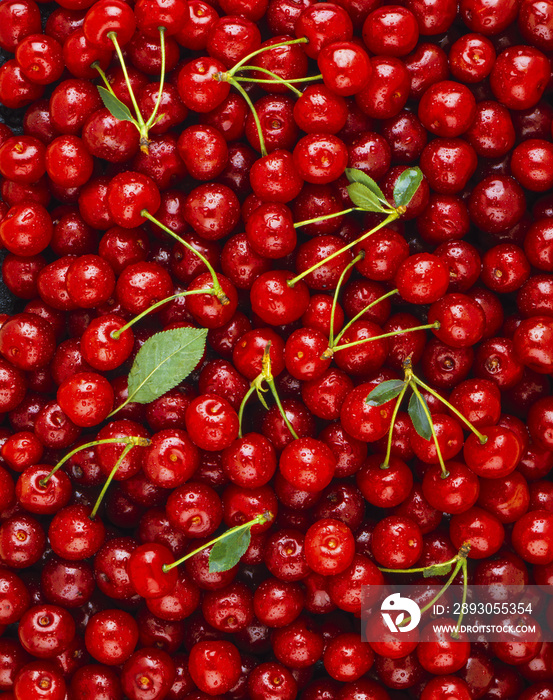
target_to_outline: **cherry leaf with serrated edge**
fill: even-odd
[[[449,562],[445,563],[432,565],[424,569],[423,573],[423,577],[427,578],[435,576],[441,576],[450,573],[453,566],[453,562]]]
[[[347,187],[348,194],[352,202],[358,207],[366,211],[385,213],[381,203],[373,192],[366,186],[359,182],[354,182]]]
[[[177,328],[157,333],[148,339],[138,352],[128,378],[128,391],[129,401],[143,404],[152,402],[183,381],[195,368],[203,356],[208,329],[188,328]]]
[[[405,385],[404,381],[400,380],[389,380],[381,383],[374,389],[369,394],[366,399],[366,403],[372,406],[379,406],[391,400],[399,395]]]
[[[382,191],[374,179],[361,170],[353,168],[346,168],[345,174],[349,182],[352,184],[356,182],[361,184],[371,190],[384,205],[389,206],[389,205]]]
[[[229,570],[235,566],[239,561],[248,548],[251,540],[251,535],[250,528],[246,528],[228,534],[216,542],[211,549],[209,556],[209,573],[217,573]]]
[[[117,119],[123,121],[129,121],[134,123],[135,121],[128,107],[107,89],[101,86],[98,86],[98,90],[103,103],[110,113]]]
[[[393,192],[393,196],[396,208],[402,206],[407,207],[418,189],[423,178],[422,171],[417,167],[412,167],[403,171],[396,181]]]
[[[408,413],[411,419],[413,426],[418,434],[426,440],[430,440],[432,437],[431,425],[428,416],[430,413],[424,397],[423,397],[414,393],[411,396],[408,407]],[[424,411],[425,406],[428,414]]]

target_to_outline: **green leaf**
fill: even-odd
[[[122,121],[129,121],[134,123],[135,121],[128,107],[107,89],[101,86],[97,87],[104,105],[115,118]]]
[[[129,401],[143,404],[152,402],[183,381],[195,368],[203,355],[208,329],[186,328],[178,328],[157,333],[147,340],[138,352],[128,378],[128,389]]]
[[[432,437],[432,432],[429,417],[430,413],[424,397],[413,393],[409,401],[408,412],[414,427],[417,433],[426,440],[430,440]],[[426,408],[427,413],[425,412],[424,407]]]
[[[453,562],[449,562],[445,563],[432,565],[424,569],[423,573],[423,577],[426,578],[445,575],[450,573],[453,566]]]
[[[346,168],[345,174],[349,182],[353,183],[357,182],[365,186],[373,192],[376,196],[384,205],[389,206],[389,205],[382,191],[375,180],[362,171],[354,168]]]
[[[391,400],[400,394],[406,384],[401,380],[389,380],[381,383],[374,389],[369,394],[366,399],[366,403],[372,406],[379,406]]]
[[[395,204],[396,208],[402,206],[407,207],[419,187],[423,177],[422,171],[417,167],[412,168],[408,168],[401,173],[395,184],[393,194]]]
[[[226,571],[236,565],[246,551],[250,543],[251,537],[250,528],[246,528],[241,530],[234,532],[216,542],[211,549],[209,556],[209,573],[216,573]]]
[[[381,203],[371,189],[358,182],[355,182],[346,187],[350,198],[355,205],[366,211],[380,212],[383,213],[385,212]]]

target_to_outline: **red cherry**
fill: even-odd
[[[137,593],[146,599],[162,597],[171,593],[177,583],[178,575],[176,567],[165,571],[164,567],[175,561],[171,552],[163,545],[153,543],[143,545],[134,550],[130,557],[128,567],[129,574],[132,585]]]
[[[195,683],[201,690],[209,695],[223,694],[232,688],[238,680],[241,668],[239,652],[234,645],[226,641],[201,641],[192,647],[189,658],[189,671]]]

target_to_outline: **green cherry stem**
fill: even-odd
[[[113,479],[121,463],[126,456],[135,446],[135,444],[127,444],[124,448],[121,454],[109,475],[98,497],[89,517],[92,521],[95,517],[107,490]]]
[[[185,297],[191,295],[202,294],[215,295],[216,291],[212,288],[207,288],[205,289],[191,290],[178,293],[161,300],[152,305],[132,319],[119,329],[111,333],[111,337],[116,340],[120,337],[120,335],[153,311],[167,303],[178,298]]]
[[[251,395],[255,392],[257,388],[255,384],[256,380],[252,380],[250,387],[247,392],[243,399],[239,408],[238,414],[239,422],[239,438],[243,437],[242,427],[243,417],[244,410],[247,402]]]
[[[239,411],[239,436],[242,437],[242,419],[245,406],[247,401],[254,391],[256,391],[261,402],[267,407],[261,393],[267,390],[262,389],[264,381],[269,388],[274,398],[280,413],[285,423],[295,440],[299,438],[290,422],[283,407],[275,385],[271,369],[270,352],[271,343],[270,341],[265,345],[262,361],[262,371],[251,383],[250,388],[242,401]]]
[[[390,427],[388,432],[387,447],[385,458],[380,467],[382,469],[388,469],[391,452],[393,433],[396,418],[402,401],[408,387],[408,383],[405,383],[398,397],[395,405],[393,411],[391,419]]]
[[[145,209],[143,209],[140,215],[153,223],[195,255],[204,263],[212,277],[213,283],[213,294],[217,297],[221,304],[225,305],[229,303],[228,297],[224,294],[214,269],[205,256],[198,251],[174,232],[159,221]]]
[[[292,279],[287,281],[287,285],[292,288],[299,281],[317,269],[322,265],[332,260],[364,240],[377,231],[386,226],[391,222],[399,217],[398,211],[394,211],[389,216],[376,226],[358,238],[314,265],[296,276]],[[336,215],[330,215],[327,217],[322,217],[304,222],[299,222],[303,225],[331,218]],[[348,211],[365,211],[360,208],[355,208],[339,213],[341,214],[348,213]]]
[[[326,215],[295,223],[294,224],[294,228],[299,228],[307,225],[324,221],[358,211],[365,211],[360,207],[353,207],[341,211]]]
[[[301,78],[284,79],[278,76],[274,80],[257,79],[251,80],[242,76],[238,77],[234,76],[234,79],[245,82],[252,82],[273,84],[286,82],[288,84],[296,84],[310,82],[322,79],[322,73],[314,76],[308,76]],[[240,71],[247,70],[253,70],[263,72],[270,74],[277,75],[266,69],[262,69],[261,67],[253,66],[245,66],[240,69]]]
[[[446,478],[450,475],[445,466],[445,465],[433,423],[429,409],[423,399],[413,378],[409,381],[409,385],[419,400],[420,404],[421,405],[430,425],[432,435],[436,449],[437,455],[442,473],[442,478]]]
[[[228,82],[235,87],[247,103],[252,113],[258,134],[260,145],[260,151],[263,158],[268,155],[266,148],[263,132],[257,111],[247,92],[244,89],[234,78],[230,78]]]
[[[264,513],[257,516],[253,519],[247,522],[232,528],[210,541],[185,555],[180,559],[168,565],[163,565],[162,570],[166,572],[178,566],[202,551],[212,546],[218,542],[242,530],[249,529],[255,525],[267,522],[273,518],[272,513]]]
[[[481,444],[485,444],[487,442],[488,438],[475,428],[465,416],[461,413],[448,401],[433,389],[422,381],[417,377],[413,375],[413,381],[417,383],[422,388],[426,390],[451,410],[478,438]]]
[[[98,61],[96,61],[90,65],[92,68],[96,69],[105,85],[107,90],[114,96],[116,96],[110,83],[105,73],[100,66]]]
[[[427,324],[398,331],[394,331],[376,336],[336,346],[332,348],[332,352],[335,352],[364,344],[370,342],[411,332],[419,330],[424,330],[438,328],[436,322],[432,324]],[[327,357],[325,354],[327,351],[322,355]]]
[[[459,639],[459,632],[460,628],[464,615],[464,610],[466,605],[468,584],[468,580],[467,561],[465,557],[461,561],[461,566],[463,574],[463,589],[461,605],[460,614],[459,614],[455,630],[454,631],[451,636],[455,639]]]
[[[382,573],[398,573],[402,574],[423,573],[427,572],[427,575],[433,575],[433,570],[437,568],[444,568],[447,566],[453,566],[459,561],[466,558],[470,549],[470,543],[465,542],[454,557],[438,564],[433,564],[423,567],[404,569],[396,569],[377,567]]]
[[[356,257],[345,267],[340,276],[335,290],[331,309],[330,322],[329,347],[333,348],[334,342],[334,321],[337,302],[341,287],[346,274],[349,270],[355,266],[355,264],[364,258],[364,251],[363,251]]]
[[[296,432],[290,422],[283,407],[275,385],[274,379],[272,377],[270,380],[266,380],[269,387],[277,405],[283,419],[294,439],[298,439],[298,436]]]
[[[393,569],[389,568],[377,567],[381,572],[386,573],[408,574],[419,573],[423,573],[429,571],[434,565],[428,565],[430,566],[405,569]],[[444,568],[448,565],[454,566],[459,559],[459,553],[453,557],[449,560],[442,563],[441,562],[439,566]]]
[[[420,610],[421,614],[428,610],[439,600],[449,587],[455,578],[458,572],[463,566],[463,559],[458,559],[449,577],[438,593]]]
[[[275,73],[267,69],[254,66],[243,66],[239,71],[249,70],[254,71],[258,71],[264,74],[269,75],[274,79],[270,80],[266,80],[253,78],[237,77],[231,77],[230,81],[233,85],[237,82],[264,83],[281,83],[287,87],[299,97],[302,95],[301,91],[292,85],[291,82],[279,76]]]
[[[336,337],[335,342],[337,343],[344,334],[351,326],[354,322],[358,320],[369,310],[374,306],[379,303],[388,298],[398,293],[398,289],[394,289],[375,300],[371,302],[355,316],[348,322]]]
[[[161,70],[159,88],[156,103],[153,111],[146,123],[146,136],[149,129],[154,125],[161,102],[164,84],[166,67],[165,33],[166,28],[162,26],[158,27],[160,35],[161,66]]]
[[[47,476],[39,482],[42,487],[46,486],[49,480],[63,465],[67,461],[74,455],[83,450],[100,445],[117,443],[131,445],[146,446],[150,444],[150,440],[146,438],[135,436],[130,437],[108,438],[94,441],[81,445],[74,449],[66,455],[58,462]]]
[[[257,50],[252,52],[236,63],[229,72],[231,77],[253,58],[260,54],[273,49],[297,44],[308,43],[308,39],[305,37],[300,37],[302,38],[282,42],[268,46],[262,47]]]
[[[130,98],[134,108],[141,137],[145,128],[145,124],[136,99],[128,74],[123,54],[119,45],[116,32],[109,32],[108,37],[112,42],[120,62],[121,67],[124,75]]]
[[[470,543],[464,543],[457,554],[451,559],[445,562],[435,565],[431,565],[426,567],[409,569],[388,569],[379,567],[380,571],[388,573],[400,573],[404,574],[417,573],[422,573],[426,576],[432,575],[434,569],[438,567],[442,569],[448,566],[454,566],[453,570],[447,580],[437,594],[424,606],[420,610],[421,614],[429,610],[442,596],[450,586],[455,578],[459,570],[463,569],[463,595],[462,604],[466,603],[467,585],[467,557],[470,547]],[[461,607],[461,613],[458,619],[456,630],[452,634],[452,638],[458,638],[458,631],[463,615]],[[409,616],[400,622],[400,626],[409,623],[411,617]]]

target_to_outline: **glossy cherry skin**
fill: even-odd
[[[303,608],[305,597],[302,588],[296,582],[281,581],[276,578],[269,578],[260,584],[254,594],[253,604],[256,617],[262,622],[270,627],[285,627],[298,617]]]
[[[282,149],[278,149],[261,158],[255,162],[250,171],[250,183],[255,194],[263,201],[271,202],[288,203],[299,195],[303,185],[303,180],[297,171],[291,153]]]
[[[502,176],[490,176],[479,182],[473,191],[469,200],[469,213],[472,221],[478,228],[489,233],[500,233],[513,227],[521,218],[525,209],[525,202],[522,189],[513,178]]]
[[[328,583],[328,590],[332,601],[342,610],[349,612],[360,613],[361,607],[363,586],[372,585],[381,585],[385,582],[383,575],[372,561],[362,554],[355,554],[351,565],[341,573],[329,578]]]
[[[370,117],[376,119],[388,119],[397,115],[404,107],[409,96],[410,76],[404,64],[399,58],[383,56],[371,59],[372,72],[364,88],[355,94],[356,102],[363,112]]]
[[[287,283],[295,277],[292,273],[284,271],[266,272],[255,280],[251,290],[250,297],[253,311],[268,324],[277,326],[291,323],[301,317],[306,310],[309,302],[309,293],[306,284],[301,280],[295,283],[292,288]]]
[[[530,495],[528,485],[525,479],[517,470],[502,479],[480,479],[480,492],[478,504],[493,514],[503,523],[516,522],[529,509],[530,501]]]
[[[439,632],[433,625],[451,623],[454,628],[455,624],[454,619],[439,618],[434,622],[428,623],[421,632],[421,643],[417,649],[417,656],[420,662],[426,670],[437,675],[442,675],[455,672],[464,666],[469,656],[470,646],[465,634],[461,633],[458,640],[453,639],[447,632]]]
[[[521,322],[515,332],[513,340],[515,353],[518,359],[526,366],[539,373],[548,373],[553,365],[553,358],[550,351],[550,335],[553,331],[553,328],[550,317],[538,315]]]
[[[198,447],[211,451],[224,449],[229,446],[238,435],[238,416],[227,401],[214,395],[205,395],[193,400],[186,411],[186,426],[189,436]]]
[[[75,634],[75,624],[70,614],[61,607],[50,605],[40,605],[29,608],[20,620],[18,631],[19,638],[24,648],[38,658],[51,658],[56,656],[69,646]]]
[[[490,75],[490,86],[497,99],[510,109],[526,109],[534,106],[540,99],[545,88],[549,69],[546,65],[547,60],[542,52],[531,46],[512,46],[499,54]],[[532,78],[528,81],[524,76],[531,74]]]
[[[47,465],[36,464],[27,468],[21,475],[17,482],[15,493],[20,504],[30,512],[41,514],[53,514],[57,512],[67,504],[71,497],[72,490],[70,481],[65,473],[60,471],[49,478],[46,486],[41,483],[51,473],[51,468]]]
[[[371,455],[356,474],[356,481],[359,488],[368,502],[378,507],[390,508],[398,505],[406,499],[413,485],[413,475],[406,463],[399,459],[391,457],[387,467],[383,468],[383,459],[381,455]]]
[[[189,671],[196,685],[204,692],[210,695],[221,694],[233,687],[240,675],[240,655],[235,646],[229,642],[223,641],[208,641],[197,643],[191,650],[189,660]]]
[[[154,182],[148,177],[140,173],[133,172],[118,174],[112,179],[107,190],[107,203],[114,223],[125,228],[135,228],[141,225],[145,220],[141,213],[145,209],[151,214],[155,214],[161,203],[159,192]]]
[[[480,559],[488,557],[497,552],[503,543],[504,529],[500,521],[486,511],[476,506],[474,506],[468,510],[458,515],[454,515],[450,523],[450,538],[457,550],[467,541],[470,545],[469,558]]]
[[[330,575],[342,572],[351,564],[355,551],[355,543],[350,529],[343,522],[330,518],[323,518],[310,527],[306,534],[305,542],[306,560],[312,570],[322,575]]]
[[[31,598],[29,592],[22,579],[12,572],[8,570],[4,570],[0,575],[0,599],[2,602],[2,611],[0,617],[0,624],[5,625],[9,625],[19,621],[23,614],[31,606]]]
[[[516,551],[525,561],[536,564],[545,565],[553,561],[553,552],[549,543],[548,533],[552,526],[553,522],[550,511],[540,510],[535,510],[527,513],[520,518],[515,525],[512,537],[513,545]]]
[[[442,81],[429,87],[422,97],[419,105],[418,116],[425,128],[438,136],[451,138],[458,136],[467,130],[471,125],[476,113],[476,105],[474,97],[468,88],[460,83],[452,81]]]
[[[99,662],[108,665],[118,665],[125,662],[135,649],[139,637],[137,624],[132,616],[128,612],[112,609],[114,610],[104,610],[92,616],[87,625],[85,633],[85,642],[88,652]]]
[[[348,395],[342,405],[341,414],[341,422],[346,432],[354,438],[363,442],[373,442],[383,437],[388,431],[393,409],[393,400],[379,407],[371,406],[366,403],[366,398],[375,387],[376,383],[364,383],[353,389]]]
[[[265,485],[272,477],[276,469],[276,459],[273,447],[268,439],[257,433],[250,433],[238,439],[224,451],[222,460],[224,469],[233,483],[246,488],[254,488]]]
[[[515,434],[510,430],[497,426],[490,426],[482,429],[481,433],[487,437],[487,442],[482,445],[476,435],[472,434],[466,441],[463,454],[467,465],[478,475],[487,478],[500,478],[510,473],[516,468],[521,456],[521,445]]]
[[[199,453],[185,431],[177,429],[167,429],[158,432],[152,437],[152,441],[145,454],[143,467],[145,474],[162,488],[174,488],[180,485],[190,478],[200,464]]]
[[[450,395],[449,400],[454,407],[476,428],[485,427],[496,424],[501,416],[501,396],[496,385],[488,380],[469,379],[458,385]]]
[[[170,656],[166,652],[154,647],[146,647],[137,651],[126,661],[121,674],[121,683],[124,693],[132,700],[142,700],[148,694],[152,697],[162,697],[166,696],[172,685],[175,675],[175,665]]]
[[[178,573],[176,567],[165,572],[164,567],[174,562],[174,558],[171,552],[162,545],[153,543],[143,545],[134,550],[129,560],[128,570],[132,584],[138,594],[147,599],[163,597],[171,592],[177,583]]]
[[[491,100],[484,100],[476,105],[476,114],[472,124],[466,132],[464,136],[480,157],[498,158],[508,153],[514,145],[516,136],[511,115],[508,109],[499,103]]]
[[[449,274],[447,266],[437,257],[429,254],[421,253],[409,257],[402,264],[395,275],[395,282],[403,299],[411,303],[431,303],[441,298],[446,291],[449,284]]]
[[[416,562],[420,555],[422,548],[422,536],[417,525],[408,518],[397,516],[389,516],[380,521],[373,532],[372,547],[373,553],[377,561],[386,568],[409,568]]]
[[[308,667],[317,661],[322,655],[324,641],[322,636],[309,619],[303,616],[298,618],[285,628],[279,628],[273,632],[273,646],[275,655],[280,662],[291,668],[298,669]]]
[[[90,372],[82,372],[74,375],[63,382],[58,389],[57,398],[59,405],[73,423],[82,427],[92,427],[104,421],[112,410],[114,399],[113,390],[107,379],[98,373]]]
[[[64,559],[75,561],[88,558],[96,553],[104,542],[105,534],[105,528],[100,519],[90,520],[91,509],[82,505],[76,504],[67,506],[56,514],[51,522],[49,533],[50,544],[55,553]]]
[[[24,514],[10,516],[0,526],[0,557],[4,565],[12,569],[25,568],[34,564],[40,559],[44,551],[46,536],[39,522],[32,517]]]
[[[18,694],[11,697],[22,697],[37,698],[46,696],[49,700],[63,700],[66,696],[66,684],[61,672],[52,661],[34,661],[25,665],[17,675],[13,688],[14,692]]]
[[[476,503],[480,490],[478,478],[473,472],[460,462],[451,461],[445,463],[449,475],[443,479],[439,465],[432,465],[425,473],[423,480],[423,493],[429,504],[444,512],[453,514],[465,512]]]
[[[81,338],[81,352],[86,362],[95,369],[103,371],[118,368],[129,356],[133,350],[134,335],[131,329],[126,329],[115,339],[112,334],[121,329],[125,324],[125,320],[116,315],[107,314],[92,321]]]
[[[420,696],[421,700],[440,700],[444,698],[453,696],[459,700],[471,700],[473,696],[470,691],[468,684],[460,678],[448,675],[431,679],[425,686]]]
[[[481,306],[464,294],[447,294],[432,305],[428,315],[428,323],[440,323],[440,328],[433,329],[433,333],[444,342],[453,347],[468,347],[473,345],[482,338],[485,326],[485,316]]]
[[[250,673],[248,677],[247,687],[250,697],[254,700],[263,700],[268,697],[278,698],[280,700],[291,700],[297,695],[297,685],[293,675],[284,665],[272,662],[264,662],[255,667]]]

